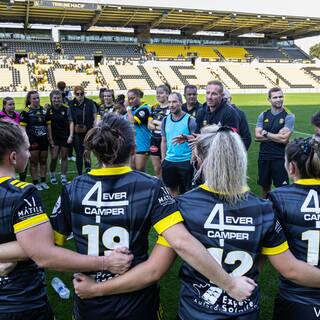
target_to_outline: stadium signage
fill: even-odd
[[[68,2],[64,2],[48,0],[37,0],[35,1],[34,2],[34,6],[37,7],[55,8],[72,9],[95,10],[97,10],[102,6],[92,3],[82,3]]]

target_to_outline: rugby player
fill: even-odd
[[[282,90],[277,87],[269,89],[268,96],[268,100],[271,104],[271,108],[261,113],[258,118],[255,130],[255,140],[260,142],[260,146],[258,162],[258,183],[261,187],[262,191],[262,196],[264,199],[271,190],[272,182],[276,188],[289,183],[288,175],[285,169],[284,163],[285,153],[285,148],[293,131],[295,118],[293,114],[285,108],[283,104],[284,100],[284,96]]]
[[[9,97],[5,97],[4,99],[3,97],[3,107],[1,112],[0,113],[0,120],[10,122],[19,125],[20,121],[20,117],[19,113],[15,111],[15,103],[13,98]]]
[[[286,148],[286,168],[290,177],[294,182],[292,185],[281,187],[271,192],[269,196],[274,206],[278,221],[280,222],[287,238],[290,249],[295,257],[313,266],[320,267],[320,209],[319,205],[320,189],[320,138],[316,136],[303,139],[296,139],[288,144]],[[298,320],[302,319],[315,320],[320,318],[320,288],[308,288],[304,286],[300,286],[287,279],[281,277],[279,293],[275,301],[274,314],[274,320]]]
[[[50,268],[60,271],[68,271],[75,272],[80,270],[88,271],[109,269],[116,273],[122,273],[128,269],[132,259],[132,255],[128,255],[128,249],[118,249],[122,254],[116,251],[107,257],[89,257],[64,249],[55,246],[53,232],[38,192],[34,185],[24,182],[15,179],[16,173],[24,170],[30,156],[28,139],[25,133],[17,126],[7,123],[0,122],[0,201],[1,205],[0,218],[0,262],[21,261],[7,269],[9,274],[0,276],[0,320],[50,320],[54,318],[48,302],[45,287],[44,272],[42,268]]]
[[[133,160],[132,167],[140,171],[145,172],[146,168],[147,159],[150,152],[150,147],[151,133],[148,127],[148,119],[151,113],[151,109],[149,105],[141,101],[143,97],[143,92],[139,89],[135,88],[128,91],[127,95],[128,101],[127,114],[127,118],[130,122],[134,124],[136,137],[136,148],[135,155]]]
[[[49,142],[53,137],[48,137],[48,126],[50,123],[47,112],[40,104],[39,92],[32,90],[27,93],[25,107],[20,116],[20,126],[26,131],[30,144],[30,151],[31,155],[30,160],[30,171],[33,183],[39,191],[50,189],[46,182],[47,168],[47,162]],[[38,167],[40,167],[40,183],[39,180],[39,174]]]
[[[158,103],[152,107],[151,115],[149,116],[148,123],[148,127],[152,133],[150,147],[150,156],[156,177],[161,178],[161,125],[162,121],[170,112],[168,104],[168,97],[171,92],[170,88],[165,85],[161,85],[156,88],[156,96]]]
[[[217,126],[214,130],[207,130],[205,134],[200,136],[195,148],[199,162],[206,180],[203,186],[177,198],[184,217],[187,228],[208,250],[223,266],[229,272],[234,276],[245,274],[253,278],[258,276],[257,262],[261,252],[269,256],[271,261],[283,275],[298,283],[307,285],[320,286],[319,270],[295,259],[290,252],[280,225],[275,222],[271,202],[260,199],[249,193],[246,184],[246,153],[239,137],[234,133],[222,131]],[[257,288],[252,296],[240,303],[233,299],[214,282],[210,281],[201,275],[187,263],[183,263],[180,274],[183,282],[181,290],[179,318],[184,320],[195,319],[220,319],[245,320],[258,319],[259,305],[259,296]],[[121,276],[101,284],[96,284],[89,278],[83,275],[78,275],[74,283],[77,294],[84,299],[121,292],[129,292],[144,287],[166,270],[165,264],[172,259],[164,251],[156,253],[156,247],[147,261],[137,266]],[[221,168],[221,163],[228,164],[225,168]],[[229,177],[233,178],[229,185]],[[160,242],[165,245],[165,239]]]
[[[128,247],[134,256],[133,266],[139,265],[148,259],[148,234],[152,225],[159,234],[163,234],[180,256],[209,278],[218,282],[232,295],[241,299],[254,289],[254,283],[246,278],[234,278],[227,275],[211,257],[204,247],[187,232],[182,224],[183,220],[177,208],[177,204],[160,180],[129,168],[130,154],[134,154],[134,137],[133,128],[127,120],[114,114],[107,114],[101,124],[88,133],[85,140],[86,148],[94,153],[101,164],[101,168],[91,171],[86,175],[75,178],[63,191],[51,218],[57,237],[57,244],[62,244],[68,235],[73,232],[78,252],[91,255],[103,255],[119,246]],[[86,300],[75,296],[74,315],[76,320],[93,319],[100,320],[119,319],[142,320],[152,320],[159,319],[159,290],[157,284],[150,283],[143,289],[139,288],[125,294],[117,294],[107,297]],[[96,272],[89,275],[102,285],[105,281],[115,276],[109,272]],[[172,253],[170,248],[162,247],[159,251],[169,250],[169,257],[162,262],[158,262],[159,266],[172,262]],[[144,275],[149,279],[153,274]]]
[[[320,136],[320,112],[318,112],[314,114],[311,118],[311,124],[314,125],[315,133],[318,136]]]
[[[51,184],[57,184],[56,173],[57,162],[60,154],[61,162],[61,184],[64,185],[67,183],[68,158],[68,146],[73,140],[73,135],[69,133],[73,131],[73,127],[69,120],[69,107],[63,104],[63,96],[59,90],[53,90],[50,94],[50,104],[47,110],[48,115],[50,123],[50,126],[48,126],[49,136],[53,138],[50,142],[51,146],[50,174],[50,180]]]

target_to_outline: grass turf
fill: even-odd
[[[320,99],[320,94],[286,94],[286,106],[296,115],[295,131],[292,137],[305,136],[313,133],[313,129],[310,123],[310,118],[315,112],[319,111]],[[166,319],[171,320],[175,319],[178,305],[179,284],[178,273],[180,262],[178,258],[176,263],[161,281],[161,301],[164,308]],[[260,319],[267,320],[272,318],[273,301],[277,290],[278,281],[276,272],[267,262],[259,279],[259,283],[261,288],[261,310]],[[268,108],[268,103],[265,95],[259,94],[237,94],[233,96],[233,102],[245,111],[252,131],[252,135],[254,135],[254,127],[259,113]],[[72,307],[71,299],[67,300],[63,300],[58,297],[49,284],[53,276],[58,276],[63,279],[69,288],[72,288],[71,279],[71,274],[47,271],[48,295],[57,320],[70,320]],[[257,158],[260,144],[253,142],[248,153],[248,182],[252,191],[259,195],[260,191],[256,183],[257,173]],[[51,212],[60,191],[60,185],[55,186],[50,186],[50,191],[43,191],[41,194],[43,198],[47,212]],[[24,98],[16,98],[16,110],[22,110],[24,101]],[[76,175],[74,163],[69,162],[71,174],[69,175],[69,179]],[[154,242],[155,236],[154,232],[150,232],[150,247],[152,248]],[[145,100],[151,104],[155,101],[155,96],[146,96]],[[71,240],[66,245],[67,248],[75,249]],[[148,172],[153,173],[151,163],[148,163]],[[42,104],[48,101],[48,98],[41,98]],[[200,96],[199,100],[204,102],[204,96]]]

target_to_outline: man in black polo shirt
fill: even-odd
[[[239,132],[238,132],[245,146],[246,150],[248,150],[251,144],[252,138],[251,139],[251,134],[248,122],[244,111],[240,109],[234,104],[232,104],[232,97],[229,91],[225,87],[224,89],[224,97],[228,102],[237,112],[239,116]]]
[[[283,106],[284,97],[281,89],[277,87],[269,89],[268,96],[268,100],[271,104],[271,108],[263,112],[259,115],[255,130],[255,135],[256,141],[261,142],[260,147],[258,163],[258,183],[262,188],[262,197],[266,197],[271,190],[272,182],[276,188],[289,183],[288,175],[285,169],[285,148],[293,131],[295,118],[293,114]]]
[[[197,113],[202,106],[202,104],[198,101],[197,96],[198,98],[197,87],[194,85],[186,85],[184,89],[184,95],[186,102],[187,103],[182,104],[182,111],[183,111],[189,114],[195,118],[197,114]]]
[[[198,112],[196,118],[197,126],[196,133],[200,133],[201,128],[205,126],[215,124],[223,126],[228,126],[238,131],[239,129],[239,117],[237,111],[224,99],[223,86],[220,81],[210,81],[207,86],[206,91],[206,102],[203,106]]]

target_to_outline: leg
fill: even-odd
[[[59,146],[55,145],[53,145],[55,146],[51,148],[51,155],[50,168],[50,172],[52,173],[56,171],[57,163],[59,152]]]
[[[288,174],[285,168],[285,160],[283,159],[279,159],[272,161],[271,167],[272,171],[272,178],[274,186],[277,187],[278,187],[290,184],[289,183],[289,179]]]
[[[147,154],[136,154],[135,157],[135,168],[140,171],[145,172],[146,168],[147,161],[148,157]]]
[[[61,175],[67,176],[68,162],[68,158],[67,160],[68,154],[68,148],[66,147],[61,147],[61,153],[60,151],[61,161]]]
[[[32,150],[34,151],[30,151],[31,156],[30,157],[30,172],[32,179],[33,183],[36,184],[39,182],[38,169],[39,160],[40,152],[39,150]]]
[[[155,175],[159,178],[161,178],[161,158],[158,156],[150,156],[154,171]]]
[[[179,177],[179,190],[180,194],[182,194],[190,190],[191,190],[192,185],[193,171],[193,167],[189,161],[185,161],[187,162],[177,163],[177,169]]]
[[[175,165],[175,163],[164,160],[162,163],[162,178],[164,183],[173,197],[175,197],[179,195],[179,179]]]
[[[75,134],[74,137],[74,147],[76,154],[76,168],[77,166],[78,175],[82,175],[83,161],[84,148],[83,143],[83,139],[81,135],[77,134]]]
[[[47,165],[48,151],[40,151],[40,159],[39,157],[40,165],[40,169],[41,185],[43,189],[49,189],[49,187],[46,182],[47,170]]]
[[[263,160],[259,159],[258,162],[258,183],[261,187],[262,188],[262,192],[261,194],[262,198],[266,198],[268,193],[271,191],[272,180],[272,176],[271,167],[272,160]]]

